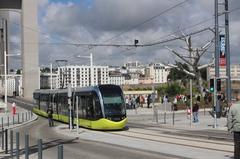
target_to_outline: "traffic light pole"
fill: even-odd
[[[214,114],[214,128],[216,128],[217,124],[216,111],[219,106],[219,102],[217,98],[216,82],[216,78],[219,78],[219,58],[220,54],[219,43],[219,29],[218,12],[218,0],[215,0],[215,5],[214,3],[215,7],[215,57],[214,55],[215,59],[215,70],[214,87],[215,87],[214,90],[214,109],[215,107]]]
[[[216,113],[217,105],[217,99],[218,101],[217,96],[217,80],[215,76],[214,81],[214,123],[213,128],[216,128],[217,126],[217,113],[216,115],[217,111]]]

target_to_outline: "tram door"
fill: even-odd
[[[89,116],[89,96],[85,95],[81,95],[80,97],[79,95],[79,102],[78,106],[79,110],[79,118],[81,118],[80,122],[80,126],[81,125],[88,127],[91,127],[91,122]]]

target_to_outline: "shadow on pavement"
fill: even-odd
[[[76,142],[74,141],[79,139],[78,138],[75,138],[67,140],[59,139],[53,140],[42,144],[42,151],[49,149],[53,147],[55,147],[59,145],[70,144],[72,144]],[[38,145],[32,145],[34,146],[30,146],[29,149],[29,155],[34,154],[38,152]],[[19,154],[20,156],[25,154],[25,150],[24,148],[19,150]],[[9,153],[8,156],[4,156],[4,159],[11,159],[11,157]],[[16,149],[12,150],[14,151],[13,157],[17,156],[16,155]],[[4,153],[3,151],[2,154]],[[10,150],[9,151],[10,153]],[[57,152],[56,153],[57,155]]]

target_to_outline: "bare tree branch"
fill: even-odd
[[[166,48],[177,56],[185,62],[190,65],[192,64],[187,60],[184,58],[178,53],[172,49],[166,46],[163,46]]]

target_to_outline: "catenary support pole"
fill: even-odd
[[[219,59],[220,55],[219,42],[219,28],[218,11],[218,0],[215,0],[215,15],[214,13],[215,17],[215,57],[214,55],[215,59],[215,80],[214,80],[216,84],[216,79],[219,78]],[[216,87],[214,87],[214,98],[216,99],[214,107],[215,107],[215,113],[217,113],[216,110],[220,110],[219,107],[219,102],[217,98],[217,94]],[[214,124],[215,129],[217,127],[215,127],[216,125]],[[214,86],[216,86],[215,84]]]
[[[76,113],[77,117],[76,121],[77,123],[77,134],[79,134],[79,119],[80,121],[79,116],[79,106],[78,108],[79,104],[79,98],[80,97],[76,96],[76,111],[77,115]]]
[[[71,131],[72,129],[72,109],[71,100],[72,94],[71,85],[69,82],[68,87],[68,98],[69,112],[69,127]]]
[[[225,0],[225,34],[226,34],[225,38],[226,42],[225,41],[226,46],[225,44],[226,60],[226,68],[227,84],[227,98],[228,106],[231,102],[231,73],[230,56],[230,44],[229,37],[230,39],[229,34],[229,9],[228,0]]]
[[[193,107],[193,103],[192,96],[193,98],[192,91],[192,79],[190,79],[190,128],[192,125],[192,113]]]

